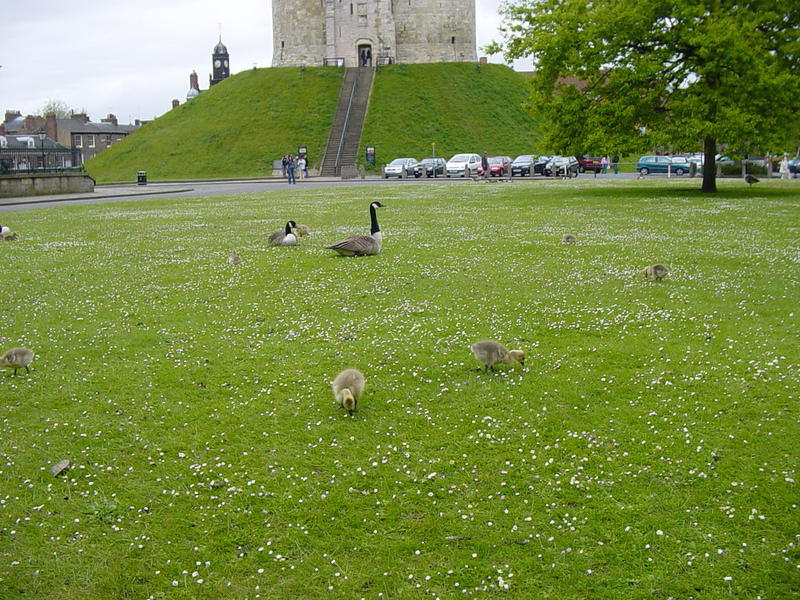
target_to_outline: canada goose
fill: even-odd
[[[752,175],[748,174],[746,174],[744,178],[744,181],[749,184],[751,188],[753,183],[758,183],[760,180]]]
[[[34,352],[29,349],[21,347],[16,347],[8,350],[0,356],[0,367],[9,369],[13,368],[15,377],[17,373],[17,369],[25,368],[26,372],[30,373],[28,366],[32,361],[34,357]]]
[[[370,204],[371,232],[371,236],[361,235],[357,235],[349,237],[326,248],[336,251],[339,254],[345,256],[352,256],[375,255],[381,251],[382,235],[378,225],[376,210],[377,207],[385,207],[380,202],[375,201]]]
[[[231,253],[227,260],[229,264],[234,265],[241,263],[242,261],[241,257],[238,254],[236,248],[232,249]]]
[[[569,234],[565,234],[562,238],[562,243],[567,244],[572,244],[577,242],[577,239],[575,235]]]
[[[6,226],[0,225],[0,238],[7,240],[13,235],[15,240],[17,235],[13,233],[10,228]]]
[[[470,347],[476,359],[484,364],[484,374],[490,369],[494,371],[493,366],[498,363],[503,363],[512,365],[518,363],[523,366],[525,361],[525,352],[521,350],[507,350],[501,343],[490,340],[485,340],[474,343]]]
[[[654,264],[649,266],[644,269],[644,276],[654,281],[662,279],[668,275],[668,271],[667,267],[661,264]]]
[[[297,245],[297,236],[292,232],[292,228],[296,227],[296,223],[293,221],[288,221],[284,230],[273,233],[269,238],[269,243],[272,245],[282,246]]]
[[[337,375],[335,379],[332,383],[332,388],[336,399],[340,404],[341,407],[346,409],[351,416],[356,410],[358,401],[362,394],[365,383],[364,377],[357,369],[346,369]]]
[[[295,233],[300,236],[308,236],[310,232],[309,227],[305,225],[299,224],[294,229]]]

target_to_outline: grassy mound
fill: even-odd
[[[448,158],[461,151],[515,156],[535,152],[539,138],[535,121],[522,105],[528,100],[528,90],[524,76],[503,65],[463,63],[394,65],[379,68],[374,87],[362,137],[362,146],[359,157],[363,158],[365,145],[375,145],[377,153],[377,169],[394,158],[409,156],[419,159],[431,156],[432,142],[436,142],[436,155]]]
[[[796,254],[798,199],[789,182],[762,183],[757,191],[724,180],[714,198],[684,191],[680,181],[578,182],[412,185],[309,190],[212,198],[62,207],[5,213],[4,222],[20,233],[20,241],[1,246],[11,268],[4,275],[0,348],[26,344],[37,352],[31,375],[0,376],[0,587],[3,599],[82,600],[117,598],[515,598],[797,598],[798,340]],[[336,258],[323,246],[369,227],[367,204],[373,199],[387,204],[378,214],[385,238],[382,254],[362,259]],[[467,346],[485,336],[528,351],[526,367],[482,375]],[[353,419],[335,406],[329,384],[338,371],[351,365],[364,371],[368,388]],[[295,248],[269,248],[265,239],[289,218],[308,224],[313,233]],[[641,268],[658,260],[671,268],[666,281],[644,281]],[[71,469],[56,479],[47,468],[65,458]],[[233,268],[225,260],[233,245],[245,261]],[[566,232],[578,234],[577,245],[560,243]]]
[[[342,74],[337,68],[320,68],[301,69],[293,68],[254,69],[232,76],[175,109],[171,110],[88,162],[85,167],[98,182],[134,181],[138,170],[147,170],[149,179],[215,178],[271,175],[272,161],[289,152],[295,153],[298,145],[307,145],[313,164],[321,161],[336,106]]]

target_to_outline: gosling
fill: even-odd
[[[345,408],[351,417],[356,410],[358,401],[363,392],[365,381],[364,377],[357,369],[347,369],[338,374],[332,384],[333,393],[341,408]]]
[[[644,269],[644,274],[645,278],[655,281],[660,280],[667,276],[669,272],[666,266],[662,264],[654,264],[649,266]]]
[[[230,256],[228,257],[227,262],[232,265],[240,264],[242,261],[241,257],[238,254],[237,250],[234,248],[231,252]]]
[[[26,373],[30,373],[28,366],[32,361],[34,357],[34,352],[29,349],[21,347],[16,347],[8,350],[0,356],[0,368],[14,369],[14,376],[16,376],[18,369],[25,368]]]
[[[310,231],[309,227],[305,225],[300,224],[295,227],[294,226],[294,231],[297,235],[302,236],[308,236],[310,232]]]
[[[525,357],[525,352],[521,350],[507,350],[501,343],[490,340],[485,340],[474,343],[470,347],[476,359],[484,364],[484,373],[494,369],[495,364],[502,363],[512,365],[518,364],[524,367]]]
[[[562,238],[562,243],[567,244],[573,244],[577,242],[577,239],[575,235],[569,234],[565,234]]]

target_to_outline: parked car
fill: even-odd
[[[415,167],[419,162],[413,158],[397,158],[384,167],[384,178],[395,177],[403,178],[409,176],[413,176]]]
[[[478,170],[481,166],[481,157],[477,154],[458,154],[453,156],[446,164],[446,177],[463,177],[477,175]]]
[[[512,159],[507,156],[495,156],[493,157],[488,157],[489,169],[489,175],[493,177],[497,176],[500,177],[510,174],[511,170]],[[482,165],[478,172],[479,175],[483,175]]]
[[[414,171],[414,176],[418,178],[423,176],[430,177],[434,177],[434,168],[436,176],[444,175],[445,167],[446,164],[443,158],[425,158],[416,165]]]
[[[587,171],[594,172],[599,172],[601,169],[601,157],[593,157],[586,155],[580,157],[576,157],[578,161],[579,165],[579,172],[583,173]]]
[[[533,165],[533,175],[545,175],[545,169],[547,165],[553,157],[551,156],[539,156]]]
[[[532,169],[537,157],[534,155],[520,155],[514,159],[514,160],[511,164],[511,177],[519,177],[530,176],[533,174]]]
[[[788,160],[788,164],[790,173],[796,174],[800,173],[800,158],[793,158]]]
[[[688,160],[684,157],[674,157],[660,156],[644,156],[639,159],[636,166],[636,171],[643,175],[647,175],[651,173],[666,173],[670,172],[679,176],[689,172],[690,165]]]
[[[579,164],[577,158],[574,156],[554,156],[543,166],[543,173],[545,176],[560,175],[565,175],[569,177],[573,177],[577,176],[579,169]]]

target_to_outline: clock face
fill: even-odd
[[[228,60],[225,60],[224,63],[225,68],[229,67],[228,66]]]
[[[214,62],[214,66],[217,68],[219,68],[221,65],[221,61],[219,60],[215,60]]]

